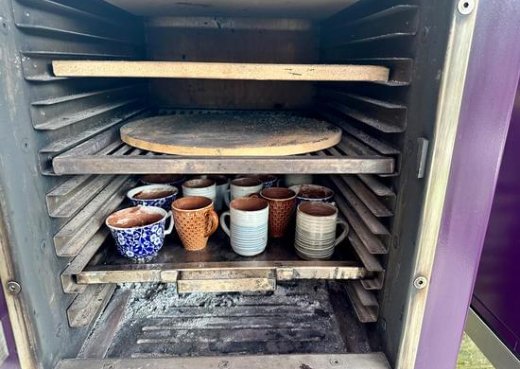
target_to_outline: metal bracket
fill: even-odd
[[[417,178],[422,179],[420,178],[424,178],[426,170],[426,165],[428,154],[429,142],[430,141],[425,138],[421,137],[417,139],[418,146],[417,151]]]

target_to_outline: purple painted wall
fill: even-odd
[[[520,264],[520,120],[520,86],[517,93],[512,117],[492,209],[473,297],[472,306],[483,319],[513,352],[520,356],[520,273],[518,272]]]
[[[0,289],[0,323],[2,326],[6,341],[9,353],[9,355],[6,360],[2,364],[0,360],[0,369],[19,369],[19,365],[16,353],[16,349],[9,319],[6,305],[5,300],[2,289]],[[0,348],[0,352],[2,352],[2,348]]]
[[[415,369],[451,369],[455,367],[466,316],[472,293],[488,221],[503,148],[505,142],[520,69],[520,0],[487,0],[479,2],[477,25],[474,37],[453,161],[450,176],[445,206],[428,298],[424,321]]]

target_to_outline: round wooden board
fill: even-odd
[[[125,125],[120,129],[121,139],[130,146],[154,152],[190,156],[280,156],[306,153],[325,149],[336,145],[341,139],[341,129],[327,122],[293,114],[279,113],[209,113],[207,114],[181,115],[158,116],[134,121]]]

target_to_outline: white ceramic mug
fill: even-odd
[[[303,202],[297,207],[295,246],[297,252],[303,259],[327,259],[331,257],[336,246],[346,238],[349,228],[347,223],[343,220],[338,218],[338,209],[333,205],[328,203],[314,202]],[[339,237],[336,237],[336,230],[338,225],[342,226],[343,230]]]
[[[232,249],[238,254],[242,256],[252,256],[257,255],[263,252],[267,246],[268,236],[269,205],[267,201],[261,198],[251,197],[241,197],[231,201],[230,206],[230,210],[223,213],[220,218],[220,223],[223,230],[230,238]],[[230,228],[226,225],[225,218],[230,216]]]
[[[228,207],[230,206],[230,201],[240,197],[244,197],[248,196],[252,194],[258,193],[263,189],[263,184],[261,180],[256,178],[248,177],[241,178],[237,178],[231,181],[230,188],[227,192],[225,198],[225,202]]]
[[[192,179],[187,181],[183,183],[182,188],[183,192],[183,196],[187,197],[188,196],[199,196],[206,197],[210,199],[214,202],[216,198],[216,184],[214,180],[206,178],[199,178],[197,179]]]

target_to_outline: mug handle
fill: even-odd
[[[230,212],[228,211],[226,211],[222,213],[220,217],[220,223],[221,227],[226,234],[230,237],[230,231],[225,221],[226,216],[229,216],[230,218]]]
[[[226,189],[226,190],[223,197],[224,197],[224,201],[227,207],[229,208],[230,205],[231,189]]]
[[[170,223],[167,229],[164,231],[164,235],[167,235],[171,234],[172,231],[174,226],[174,220],[172,216],[172,212],[170,211],[168,211],[166,218],[166,219],[170,218]]]
[[[343,241],[346,237],[349,231],[349,226],[347,222],[345,220],[341,219],[337,219],[336,224],[342,226],[343,230],[339,237],[336,240],[334,244],[334,246],[336,246]]]
[[[219,221],[218,214],[212,209],[208,212],[207,217],[207,225],[205,237],[208,237],[214,233],[217,229],[219,224]]]

